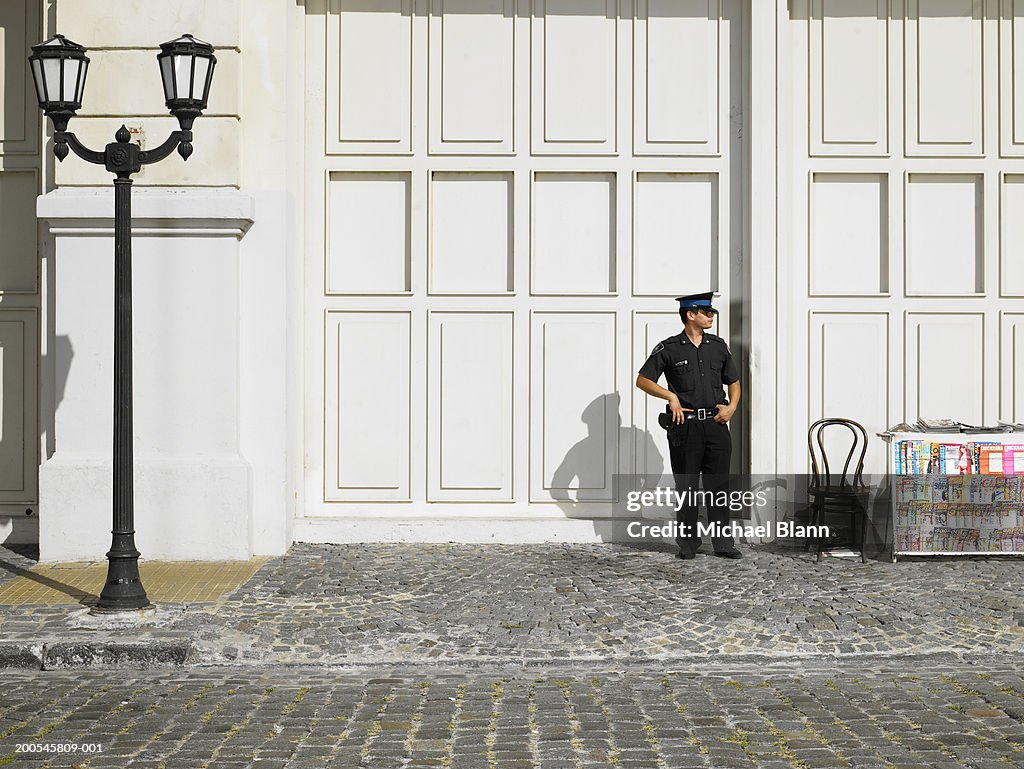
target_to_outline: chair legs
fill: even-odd
[[[816,502],[812,502],[809,507],[808,532],[805,544],[805,551],[810,552],[813,546],[819,538],[814,536],[812,532],[816,531],[816,527],[820,512],[820,505]]]
[[[866,507],[862,507],[861,510],[862,518],[860,538],[860,554],[862,563],[866,563],[865,550],[868,519],[868,513]]]
[[[820,531],[825,515],[825,503],[822,499],[812,504],[811,508],[810,531],[807,538],[807,551],[810,552],[813,545],[816,557],[816,562],[821,562],[822,558],[822,537]]]
[[[814,502],[810,506],[810,529],[806,538],[805,551],[810,552],[815,547],[816,562],[822,561],[823,541],[820,530],[824,522],[828,500],[823,498]],[[850,544],[858,546],[861,562],[866,564],[865,548],[867,525],[867,511],[859,501],[846,500],[852,506],[848,509],[850,537],[854,537],[858,529],[856,520],[858,513],[862,516],[858,540]],[[832,513],[836,514],[842,511],[833,509]]]

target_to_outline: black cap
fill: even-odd
[[[684,310],[692,308],[712,308],[712,302],[713,292],[708,292],[700,293],[677,297],[676,299],[679,303],[680,310]]]

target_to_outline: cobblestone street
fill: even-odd
[[[578,767],[691,768],[778,768],[851,767],[901,769],[995,769],[1024,766],[1024,677],[1006,668],[902,667],[869,671],[841,667],[827,670],[608,673],[604,672],[506,676],[436,672],[394,677],[348,677],[314,669],[206,669],[156,673],[79,671],[6,673],[0,716],[0,761],[19,767],[80,767],[310,769],[317,767],[450,767],[454,769],[573,769]],[[59,744],[102,747],[102,754],[46,757],[24,751]]]
[[[245,582],[211,602],[161,603],[152,624],[117,624],[89,616],[82,587],[63,605],[24,604],[0,606],[0,766],[187,769],[405,768],[528,769],[742,767],[921,769],[1024,767],[1024,683],[1019,664],[1024,637],[1018,560],[990,558],[916,560],[896,563],[827,559],[819,564],[800,550],[745,546],[743,561],[702,556],[682,562],[669,551],[593,545],[468,546],[452,545],[300,545],[246,573]],[[32,576],[33,560],[2,549],[0,585]],[[52,753],[59,746],[78,746],[76,755]],[[42,579],[62,590],[53,569]]]
[[[862,563],[832,558],[817,564],[803,551],[747,547],[743,561],[727,561],[704,554],[692,561],[678,561],[671,552],[599,545],[359,545],[337,546],[296,544],[286,556],[268,561],[243,586],[216,602],[160,605],[160,624],[107,634],[86,622],[85,610],[67,606],[10,606],[0,609],[0,647],[11,656],[49,653],[49,668],[129,653],[132,642],[163,650],[169,659],[199,663],[374,665],[383,664],[545,664],[551,661],[626,661],[787,660],[797,658],[942,655],[955,660],[1022,652],[1024,598],[1019,589],[1019,561],[993,558]],[[8,569],[31,567],[32,561],[7,553]]]
[[[785,659],[794,655],[905,654],[1018,652],[1024,649],[1024,630],[1013,618],[1024,605],[1019,588],[1019,562],[1007,560],[880,563],[832,559],[816,565],[804,552],[747,549],[747,558],[734,563],[706,555],[682,563],[669,552],[595,546],[428,546],[414,549],[379,546],[336,548],[306,545],[293,550],[288,568],[267,568],[226,601],[200,636],[203,646],[233,635],[250,650],[274,660],[348,662],[357,659],[394,663],[416,660],[502,661],[564,659],[680,659],[751,655]],[[273,621],[265,623],[267,606],[277,606]]]

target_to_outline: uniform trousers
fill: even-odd
[[[687,418],[682,425],[674,426],[669,432],[670,459],[676,490],[684,501],[675,514],[680,529],[676,541],[681,551],[695,552],[701,543],[697,530],[698,508],[696,496],[699,492],[698,477],[703,473],[703,491],[713,493],[702,498],[711,503],[707,505],[709,525],[728,526],[730,514],[728,504],[719,504],[722,496],[719,492],[729,492],[729,470],[731,455],[731,436],[727,425],[708,419]],[[733,536],[711,538],[715,552],[734,550]]]

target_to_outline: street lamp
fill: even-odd
[[[96,608],[105,612],[147,608],[150,604],[140,578],[134,537],[132,417],[131,246],[131,174],[141,171],[142,166],[164,160],[176,149],[185,161],[192,153],[192,124],[206,107],[216,60],[212,46],[187,34],[161,45],[161,52],[157,55],[167,108],[179,121],[180,130],[173,131],[159,147],[145,151],[130,141],[129,131],[123,124],[115,134],[115,141],[100,152],[85,147],[66,127],[81,105],[89,62],[85,48],[59,35],[35,46],[29,60],[40,107],[54,126],[54,154],[62,162],[70,150],[88,162],[102,165],[114,175],[114,306],[113,461],[113,515],[112,544],[108,554],[108,575]]]

